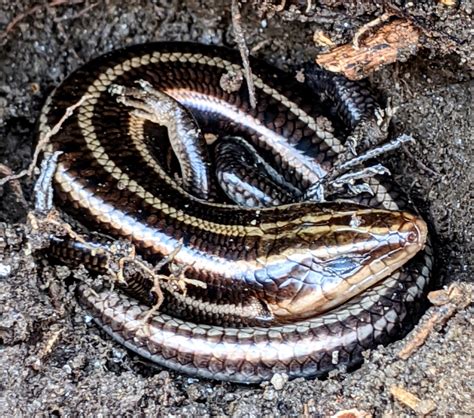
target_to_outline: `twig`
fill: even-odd
[[[407,343],[398,354],[398,357],[404,360],[408,359],[419,347],[423,345],[428,337],[436,327],[446,324],[447,322],[457,311],[466,307],[472,302],[472,287],[466,284],[460,283],[453,283],[449,288],[430,292],[428,295],[429,301],[435,305],[425,315],[428,319],[418,326]]]
[[[106,258],[105,267],[109,275],[113,278],[112,285],[112,290],[115,282],[127,286],[127,278],[130,273],[138,272],[144,278],[150,279],[151,285],[150,292],[155,294],[157,300],[153,305],[145,314],[142,319],[144,323],[159,309],[164,301],[164,295],[162,289],[163,282],[175,283],[184,295],[187,290],[186,286],[191,285],[203,288],[207,287],[206,283],[200,280],[185,278],[185,273],[189,266],[185,266],[181,268],[176,272],[171,271],[169,275],[160,273],[159,270],[167,264],[172,263],[176,256],[182,248],[181,244],[177,245],[175,249],[167,256],[153,267],[138,255],[133,244],[125,243],[118,241],[110,245],[102,246],[94,250],[100,252]],[[75,239],[77,240],[77,235],[70,235]],[[124,255],[124,251],[128,252]]]
[[[43,8],[54,7],[66,4],[72,5],[73,4],[78,4],[83,2],[83,0],[54,0],[46,4],[38,4],[15,16],[5,29],[0,35],[0,39],[2,46],[6,41],[6,39],[9,33],[14,29],[17,24],[27,17],[42,9]]]
[[[256,102],[255,89],[253,81],[253,77],[249,61],[249,51],[245,39],[243,29],[241,23],[241,16],[238,3],[238,0],[232,0],[232,4],[231,9],[233,29],[235,39],[238,45],[242,60],[244,69],[244,74],[247,84],[249,95],[250,104],[252,108],[256,108]]]
[[[71,16],[65,16],[53,19],[56,23],[57,22],[76,19],[84,15],[91,10],[99,5],[99,3],[92,3],[81,10],[75,14]]]
[[[19,182],[17,179],[12,179],[9,186],[17,198],[17,201],[22,204],[23,207],[26,208],[28,207],[28,204],[24,196],[23,191]],[[10,168],[4,164],[0,164],[0,175],[7,177],[12,176],[13,174]]]
[[[313,37],[313,42],[317,45],[319,46],[328,48],[329,47],[331,48],[335,46],[334,42],[321,30],[318,30],[314,32]]]
[[[144,275],[149,276],[153,284],[150,291],[154,293],[157,299],[153,306],[148,310],[142,319],[145,323],[157,311],[158,311],[164,301],[164,297],[161,284],[164,281],[176,283],[181,291],[186,295],[186,285],[191,285],[203,288],[207,287],[206,283],[200,280],[190,279],[185,276],[185,273],[189,266],[182,267],[177,273],[172,273],[169,275],[162,274],[157,272],[158,268],[162,267],[166,264],[171,263],[179,251],[181,250],[182,246],[178,245],[172,252],[153,268],[148,267],[146,263],[142,261],[135,255],[132,257],[125,257],[120,260],[120,265],[122,272],[125,262],[127,262],[139,268]]]
[[[72,226],[62,220],[60,215],[57,210],[53,208],[46,215],[40,214],[39,215],[33,211],[30,211],[27,216],[28,223],[33,231],[37,231],[41,229],[45,229],[52,234],[62,236],[66,235],[70,238],[87,246],[89,242],[83,238],[83,237],[73,230]],[[96,249],[91,247],[91,251]],[[51,227],[55,227],[54,231]]]
[[[402,148],[404,152],[410,158],[422,169],[427,172],[437,177],[441,177],[441,174],[425,165],[420,159],[416,158],[406,146],[402,145]]]
[[[276,12],[280,12],[284,10],[286,5],[286,0],[282,0],[280,4],[275,6],[274,5],[274,9]]]
[[[271,44],[272,40],[270,39],[266,39],[261,41],[252,47],[250,53],[253,54],[254,54],[262,48],[269,44]]]
[[[73,114],[74,110],[83,104],[91,96],[87,95],[83,95],[79,101],[67,108],[64,114],[56,125],[43,136],[41,137],[36,146],[32,160],[27,169],[25,169],[16,174],[9,175],[0,180],[0,187],[9,182],[13,180],[17,180],[25,176],[31,177],[36,166],[40,154],[53,136],[57,134],[66,120]]]
[[[70,43],[69,40],[70,39],[61,21],[57,20],[56,23],[58,30],[63,37],[66,43]],[[72,47],[71,50],[72,54],[73,54],[75,59],[79,62],[81,62],[81,59],[74,47]]]
[[[384,23],[390,20],[391,17],[394,16],[392,13],[386,13],[388,12],[384,13],[380,16],[376,18],[365,24],[357,30],[353,38],[353,45],[357,50],[360,46],[360,40],[363,35],[371,29]]]

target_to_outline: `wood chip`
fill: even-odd
[[[25,361],[33,370],[39,371],[43,366],[45,358],[49,356],[49,355],[57,344],[63,331],[59,324],[51,328],[44,337],[39,345],[39,349],[36,355],[29,356]]]
[[[390,387],[390,392],[395,399],[396,400],[411,409],[417,414],[424,416],[429,414],[436,409],[436,404],[431,400],[422,400],[410,392],[403,388],[399,386],[394,385]]]
[[[446,6],[451,7],[457,7],[459,5],[459,1],[457,0],[438,0],[438,4],[439,3]]]
[[[372,72],[376,71],[385,65],[400,61],[406,60],[408,56],[413,55],[417,52],[419,40],[419,31],[412,23],[406,20],[398,19],[386,24],[375,32],[367,36],[358,47],[351,43],[340,46],[318,56],[315,61],[322,67],[330,71],[343,74],[350,79],[357,80],[365,77]]]
[[[371,418],[372,416],[371,414],[363,410],[359,410],[354,408],[352,409],[351,409],[340,411],[335,414],[330,417],[332,418]]]
[[[314,32],[313,38],[313,42],[318,46],[325,47],[334,47],[335,45],[333,41],[323,32],[323,31],[319,30]]]

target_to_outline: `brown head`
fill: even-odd
[[[274,248],[274,255],[269,256],[265,270],[268,276],[278,288],[274,298],[268,298],[269,308],[279,321],[286,322],[311,317],[341,304],[384,279],[405,264],[419,251],[424,247],[427,237],[427,225],[422,219],[408,212],[359,208],[337,211],[325,214],[308,215],[301,219],[301,223],[286,231],[286,237],[280,237],[280,246],[286,244],[286,248]]]

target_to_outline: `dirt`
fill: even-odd
[[[407,360],[400,360],[396,354],[406,343],[407,339],[368,351],[363,365],[355,371],[336,370],[323,380],[293,380],[278,390],[270,383],[259,386],[246,386],[195,379],[149,364],[105,336],[92,323],[63,282],[70,272],[66,267],[52,267],[33,253],[37,243],[25,238],[27,209],[10,185],[0,189],[0,374],[0,412],[1,416],[36,415],[225,415],[242,416],[303,415],[325,416],[351,408],[372,416],[417,415],[389,394],[393,385],[401,386],[423,400],[434,401],[436,416],[472,415],[474,407],[472,397],[473,307],[459,310],[446,324],[434,328],[424,345]],[[418,141],[385,161],[394,175],[415,200],[432,227],[437,252],[434,288],[460,281],[472,284],[473,185],[472,90],[469,56],[472,52],[472,6],[467,1],[453,6],[398,1],[396,7],[385,2],[383,7],[372,2],[325,0],[318,3],[306,14],[307,2],[288,2],[283,12],[274,11],[268,2],[243,5],[242,20],[247,42],[254,55],[292,72],[322,50],[312,42],[314,31],[323,30],[337,45],[350,41],[356,29],[389,9],[411,19],[422,29],[421,47],[412,58],[387,66],[369,78],[373,87],[399,108],[393,121],[394,133],[409,133]],[[15,171],[25,168],[31,159],[37,116],[48,93],[70,72],[96,55],[127,45],[156,40],[187,40],[234,46],[230,17],[230,1],[168,1],[147,2],[81,1],[40,3],[33,10],[29,1],[2,2],[0,17],[2,48],[0,82],[0,162]],[[20,181],[27,201],[31,201],[32,179]],[[30,10],[14,27],[7,28],[9,21]]]

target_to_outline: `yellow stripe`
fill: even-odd
[[[198,57],[190,53],[162,53],[156,52],[152,54],[146,54],[140,57],[127,60],[108,69],[97,78],[89,87],[86,94],[92,96],[80,108],[78,114],[78,122],[89,150],[103,168],[118,182],[129,189],[154,208],[177,220],[200,228],[207,231],[232,236],[262,236],[266,233],[261,229],[266,229],[264,225],[256,226],[228,225],[207,221],[185,213],[181,210],[172,207],[155,196],[121,170],[110,158],[98,139],[91,118],[94,113],[94,108],[100,94],[108,88],[117,77],[125,72],[150,62],[166,62],[170,61],[191,62],[235,70],[241,69],[241,67],[228,61],[215,57]],[[263,83],[260,78],[255,76],[254,79],[257,87],[262,88],[266,93],[271,95],[281,102],[313,129],[317,130],[316,121],[304,112],[294,103],[284,97],[277,91]],[[270,227],[275,227],[271,223]]]
[[[215,223],[188,214],[179,209],[170,206],[148,191],[125,173],[112,161],[98,139],[91,119],[99,96],[119,76],[130,70],[150,63],[163,62],[186,62],[197,63],[235,71],[242,70],[240,66],[216,57],[209,58],[201,54],[183,53],[155,53],[145,55],[124,61],[108,69],[97,78],[89,87],[86,94],[92,96],[79,108],[78,120],[84,139],[89,150],[103,168],[107,172],[120,184],[138,196],[154,208],[179,221],[202,229],[211,232],[229,236],[266,236],[270,230],[276,230],[278,225],[274,223],[255,225],[231,225]],[[262,79],[254,75],[255,86],[282,103],[312,129],[317,133],[318,129],[315,119],[302,110],[298,106],[276,90],[264,83]],[[330,220],[333,228],[336,227],[335,222],[338,216],[343,216],[347,214],[323,214],[319,215],[305,215],[304,219],[296,219],[284,223],[286,226],[303,222],[310,222],[319,223]],[[160,174],[164,174],[160,167],[149,158],[143,155],[144,149],[135,143],[139,152],[147,163],[151,163]],[[330,143],[325,142],[336,152],[340,152],[342,145],[336,138],[331,138]],[[332,228],[328,225],[315,227],[313,232],[324,233]],[[289,232],[281,234],[271,234],[271,238],[282,237],[290,238],[294,233]],[[46,118],[41,118],[41,129],[43,132],[47,123]],[[190,198],[195,199],[174,183],[175,187]],[[207,204],[217,208],[227,205],[217,204]],[[45,106],[42,115],[46,114],[48,106]],[[379,183],[374,179],[372,183],[375,187]],[[164,176],[168,182],[172,180],[168,176]]]

